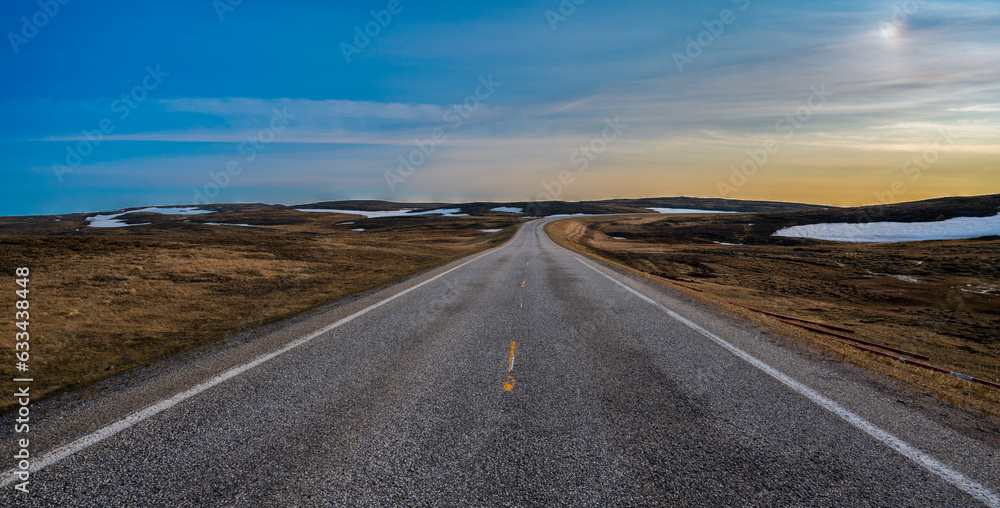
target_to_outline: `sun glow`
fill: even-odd
[[[890,41],[897,40],[905,31],[905,26],[897,23],[882,23],[880,26],[880,33],[885,40]]]

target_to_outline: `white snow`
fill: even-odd
[[[126,211],[115,214],[101,215],[97,215],[85,218],[89,222],[88,226],[100,228],[110,228],[134,226],[151,224],[152,223],[132,224],[126,224],[123,220],[117,218],[131,213],[143,212],[173,215],[188,215],[210,213],[216,213],[210,210],[203,210],[196,207],[185,207],[181,208],[177,207],[172,208],[168,207],[161,208],[155,207],[150,207],[142,209]]]
[[[739,246],[744,244],[729,243],[725,242],[713,241],[713,243],[721,245],[730,246]]]
[[[118,213],[120,214],[100,215],[96,215],[92,217],[88,217],[85,219],[89,222],[88,227],[105,228],[112,228],[134,226],[151,224],[150,223],[136,224],[126,224],[123,220],[116,218],[126,213]]]
[[[664,208],[647,208],[657,213],[666,214],[680,214],[703,213],[739,213],[737,212],[695,209]]]
[[[965,284],[965,286],[958,288],[962,291],[978,294],[996,296],[1000,295],[1000,286],[989,284],[979,284],[974,287],[970,284]]]
[[[872,276],[878,276],[891,277],[906,282],[917,283],[921,283],[922,281],[920,278],[912,276],[897,274],[890,274],[873,272],[869,269],[865,269],[867,273]]]
[[[979,294],[988,295],[995,295],[996,293],[988,291],[983,291],[971,290],[963,288],[960,288],[961,291]]]
[[[203,223],[201,224],[210,225],[231,226],[252,227],[254,226],[247,224],[225,223]]]
[[[345,214],[362,215],[367,218],[390,217],[405,215],[412,209],[393,210],[385,211],[367,211],[351,210],[329,209],[296,209],[297,211],[306,212],[337,213]]]
[[[412,209],[393,210],[385,211],[368,211],[350,210],[328,209],[296,209],[297,211],[306,212],[318,212],[362,215],[368,218],[426,215],[433,214],[440,214],[447,217],[468,216],[468,214],[462,214],[460,208],[454,208],[450,209],[439,209],[420,212],[412,212]]]
[[[440,214],[445,217],[468,216],[468,214],[460,213],[462,209],[458,208],[451,208],[447,209],[438,209],[420,212],[415,212],[407,214],[409,216],[421,215]]]
[[[513,207],[498,207],[490,209],[491,211],[502,212],[514,213],[523,214],[523,208]]]
[[[932,222],[907,222],[837,223],[814,224],[795,226],[776,231],[773,236],[816,239],[833,241],[866,243],[875,242],[882,243],[976,238],[986,236],[1000,236],[1000,214],[989,217],[962,217]]]
[[[354,222],[352,221],[350,222],[345,222],[334,224],[337,225],[347,225],[354,224]]]
[[[366,230],[362,228],[361,228],[356,228],[358,229],[352,229],[351,231],[361,232]]]
[[[611,238],[615,239],[616,240],[627,240],[627,238],[623,237],[612,236]]]
[[[212,210],[205,210],[194,207],[150,207],[142,209],[125,212],[128,213],[145,212],[169,215],[192,215],[197,214],[216,213]]]
[[[501,229],[482,229],[479,231],[486,233],[493,233],[501,231]]]

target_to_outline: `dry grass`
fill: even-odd
[[[865,368],[902,380],[944,401],[989,415],[1000,416],[1000,390],[944,374],[939,374],[833,343],[815,334],[727,304],[726,300],[770,311],[853,328],[856,337],[928,355],[931,364],[992,381],[1000,380],[1000,240],[945,241],[902,244],[844,244],[825,242],[765,242],[751,231],[755,216],[634,216],[568,219],[550,224],[547,231],[565,246],[645,274],[656,275],[702,289],[700,293],[669,285],[691,296],[702,299],[798,341]],[[751,245],[721,245],[705,239],[715,237],[731,243],[746,243]]]
[[[265,227],[206,226],[183,221],[188,217],[140,216],[135,222],[157,221],[154,225],[119,229],[87,228],[81,217],[47,224],[18,222],[12,218],[0,224],[0,274],[7,275],[2,321],[5,330],[14,331],[14,268],[30,266],[31,360],[32,391],[35,400],[143,365],[395,280],[499,244],[513,233],[514,218],[445,218],[367,219],[337,214],[258,210],[243,210],[192,218],[206,222],[267,223]],[[0,362],[13,366],[13,333],[7,333],[0,347]],[[498,233],[484,234],[478,229],[507,228]],[[356,225],[336,225],[353,219]],[[349,231],[364,226],[365,232]]]

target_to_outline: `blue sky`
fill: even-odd
[[[849,204],[911,200],[942,195],[1000,193],[1000,2],[809,2],[734,0],[692,3],[652,1],[423,2],[419,1],[296,2],[204,0],[138,5],[131,2],[15,1],[0,6],[0,27],[6,35],[0,58],[6,79],[0,81],[0,173],[4,180],[1,214],[60,213],[203,201],[297,203],[331,199],[480,200],[582,199],[684,195]],[[366,27],[373,36],[354,40]]]

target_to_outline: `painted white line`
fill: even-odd
[[[32,473],[39,471],[126,429],[205,391],[310,341],[417,289],[497,251],[509,244],[499,247],[478,255],[459,265],[363,309],[285,345],[281,348],[209,379],[187,390],[135,412],[111,424],[66,445],[55,448],[30,465],[28,471]],[[16,481],[15,470],[11,469],[3,473],[0,479],[0,487],[4,487]],[[521,235],[522,228],[511,242]]]
[[[512,372],[512,368],[513,370],[515,356],[513,355],[512,354],[508,371],[511,372]]]
[[[714,334],[586,262],[562,247],[557,245],[561,249],[576,260],[648,303],[658,308],[673,318],[716,343],[736,356],[757,368],[862,431],[990,507],[1000,508],[1000,496],[983,485],[973,480],[912,445],[898,438],[830,399]]]

